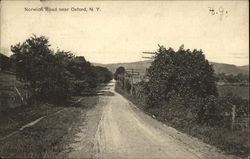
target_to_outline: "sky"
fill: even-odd
[[[183,44],[185,49],[202,49],[208,61],[240,65],[249,65],[249,1],[70,1],[11,1],[3,0],[1,3],[1,24],[0,51],[7,55],[11,55],[10,46],[18,43],[23,42],[33,34],[46,36],[49,39],[52,49],[58,49],[70,51],[79,56],[83,56],[91,62],[100,63],[108,63],[129,62],[145,60],[141,57],[146,55],[141,53],[147,51],[156,51],[158,48],[158,44],[177,49]],[[25,8],[30,9],[44,7],[57,8],[57,11],[25,11]],[[76,8],[85,8],[89,11],[76,11]],[[70,11],[59,11],[59,8],[68,8]],[[94,11],[90,11],[89,8],[94,8]],[[73,7],[75,10],[71,11]]]

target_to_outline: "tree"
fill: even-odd
[[[50,46],[49,42],[47,38],[43,36],[38,37],[34,35],[21,44],[16,44],[15,46],[11,46],[11,49],[14,54],[10,58],[15,61],[16,69],[17,76],[20,80],[25,82],[30,92],[33,99],[38,100],[49,102],[58,103],[65,103],[74,94],[79,94],[83,91],[95,88],[99,83],[111,81],[112,77],[112,73],[105,68],[99,67],[95,67],[82,56],[76,56],[69,51],[58,50],[55,52],[49,48]]]
[[[66,69],[64,64],[59,56],[59,55],[64,53],[57,53],[57,56],[55,56],[53,50],[49,49],[50,45],[48,39],[43,36],[38,37],[34,35],[21,44],[20,43],[14,46],[11,46],[11,51],[14,53],[12,57],[16,62],[16,69],[17,77],[26,83],[29,90],[34,98],[45,101],[58,102],[62,102],[68,99],[70,95],[69,90],[69,82],[65,75],[66,73]]]
[[[38,80],[46,74],[47,69],[45,69],[46,65],[45,65],[48,61],[49,59],[51,62],[52,53],[50,49],[49,48],[48,39],[42,36],[37,38],[34,34],[31,38],[27,39],[24,43],[20,44],[20,43],[14,46],[11,46],[11,50],[14,54],[12,55],[16,61],[16,68],[17,76],[21,79],[27,82],[30,82],[30,84],[34,85],[37,80]],[[43,70],[42,72],[38,72],[38,70]]]
[[[216,87],[214,72],[213,68],[205,58],[203,54],[202,50],[196,50],[190,51],[188,48],[186,51],[182,45],[177,52],[171,48],[167,49],[161,45],[154,57],[151,67],[147,70],[147,74],[149,81],[147,85],[148,93],[147,92],[148,99],[147,103],[150,105],[158,105],[160,101],[169,101],[170,97],[176,94],[180,95],[181,97],[185,97],[192,98],[193,96],[202,97],[210,96],[211,95],[216,96],[218,95]]]
[[[5,55],[0,53],[0,71],[3,70],[10,70],[11,68],[12,63],[11,62],[10,58],[6,56]]]
[[[117,68],[115,74],[114,75],[114,79],[117,80],[119,79],[118,76],[124,76],[125,72],[125,68],[121,66]]]
[[[110,72],[107,68],[98,66],[96,68],[95,66],[95,71],[97,74],[99,84],[100,83],[106,83],[110,81],[111,79],[112,81],[113,76],[112,72]]]

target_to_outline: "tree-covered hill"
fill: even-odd
[[[128,69],[132,68],[135,69],[140,72],[144,74],[146,72],[146,68],[148,68],[151,64],[152,61],[150,60],[145,60],[143,61],[132,62],[126,63],[122,63],[104,64],[94,63],[94,65],[99,66],[107,67],[108,69],[114,73],[116,69],[117,68],[121,66],[126,67],[124,68]],[[230,64],[220,63],[210,62],[213,66],[216,74],[223,73],[227,74],[231,74],[236,75],[240,73],[244,74],[248,74],[248,69],[249,65],[243,66],[238,66]]]

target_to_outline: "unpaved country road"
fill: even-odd
[[[237,157],[224,155],[215,148],[202,142],[195,138],[190,137],[171,128],[157,121],[144,113],[129,101],[114,91],[114,81],[108,86],[106,91],[110,92],[109,95],[100,96],[100,100],[99,102],[101,106],[96,106],[96,108],[90,111],[87,117],[89,119],[82,128],[82,132],[77,135],[78,142],[71,145],[73,151],[69,154],[68,158],[148,158],[186,159],[213,158],[221,159],[226,158],[235,158]],[[99,120],[95,124],[94,120]]]

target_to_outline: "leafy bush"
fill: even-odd
[[[200,108],[199,109],[196,120],[198,121],[198,123],[204,124],[212,126],[222,126],[223,124],[223,106],[222,108],[219,104],[219,102],[216,97],[212,96],[210,96],[200,100],[202,102],[197,102],[199,103],[194,106],[198,108]]]
[[[172,48],[167,49],[161,46],[155,56],[151,66],[147,71],[148,82],[142,81],[139,85],[144,88],[142,90],[146,97],[146,102],[149,107],[162,110],[160,114],[164,120],[166,119],[178,125],[189,124],[194,122],[197,124],[202,124],[212,126],[220,126],[229,127],[232,122],[232,105],[236,105],[236,116],[246,116],[249,112],[248,101],[232,95],[228,95],[224,97],[218,97],[216,86],[216,79],[213,68],[205,58],[201,50],[200,51],[194,50],[192,51],[184,49],[182,45],[176,53]]]
[[[187,96],[191,97],[193,96],[202,97],[206,97],[211,95],[216,96],[218,95],[216,87],[214,72],[213,68],[205,58],[201,50],[200,51],[196,50],[190,51],[189,49],[185,50],[182,45],[179,50],[175,52],[172,48],[167,49],[162,46],[157,51],[151,66],[147,71],[147,75],[149,79],[147,86],[148,92],[148,104],[153,106],[159,104],[159,101],[169,101],[172,95],[177,94],[181,96]]]
[[[184,123],[188,124],[193,123],[211,126],[217,126],[230,128],[232,123],[232,106],[235,105],[236,107],[236,112],[235,116],[240,118],[246,116],[250,113],[248,105],[248,100],[242,99],[239,97],[230,95],[223,97],[218,98],[214,96],[209,96],[205,98],[197,97],[189,98],[191,97],[182,97],[177,94],[172,96],[168,102],[161,102],[161,108],[160,108],[164,115],[167,120],[172,121],[177,121],[181,122],[175,124],[179,125]]]
[[[236,116],[246,116],[250,115],[249,99],[243,99],[236,95],[231,93],[228,94],[224,96],[219,98],[219,101],[221,105],[224,105],[223,109],[224,108],[223,112],[228,112],[230,111],[231,113],[232,105],[234,105],[236,106]]]

